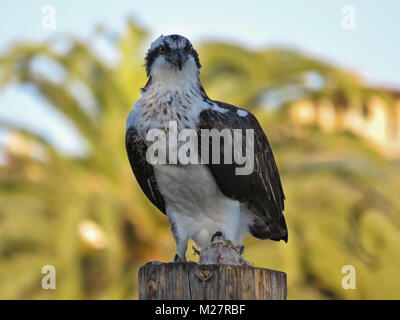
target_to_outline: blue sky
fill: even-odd
[[[153,39],[161,34],[178,33],[186,36],[195,43],[205,39],[223,39],[238,42],[251,47],[260,47],[274,45],[283,45],[296,48],[359,73],[371,84],[396,87],[400,89],[400,67],[398,62],[400,55],[400,23],[398,17],[400,10],[400,1],[392,0],[380,1],[376,0],[362,1],[315,0],[299,1],[292,0],[256,1],[174,1],[96,0],[56,0],[52,1],[32,0],[15,0],[3,5],[0,14],[0,50],[6,48],[11,42],[27,39],[43,39],[65,31],[88,37],[95,25],[103,24],[119,30],[123,27],[126,16],[133,16],[144,27],[149,30]],[[28,126],[33,126],[52,138],[64,151],[73,152],[76,148],[76,138],[64,139],[70,130],[56,114],[48,115],[50,108],[26,89],[14,88],[0,94],[0,117],[14,120]],[[56,30],[45,30],[41,27],[42,9],[48,3],[56,8]],[[343,15],[341,10],[344,5],[351,5],[355,7],[356,30],[346,30],[342,28]],[[27,116],[35,113],[34,117]]]

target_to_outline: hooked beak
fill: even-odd
[[[183,55],[181,51],[182,50],[177,49],[171,52],[169,60],[170,62],[178,67],[180,71],[182,70],[183,60]]]

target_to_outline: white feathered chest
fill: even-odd
[[[165,200],[169,219],[181,221],[177,225],[181,232],[194,239],[201,246],[205,246],[213,233],[221,229],[229,234],[237,230],[237,224],[228,232],[223,226],[228,223],[226,213],[238,215],[238,204],[222,195],[210,171],[206,165],[171,165],[157,164],[153,166],[156,179],[160,190]],[[178,130],[187,129],[196,129],[199,121],[201,111],[210,108],[218,108],[218,106],[204,101],[200,93],[190,87],[185,90],[181,88],[177,90],[162,90],[154,88],[143,93],[142,98],[135,103],[134,109],[128,120],[136,129],[144,140],[151,129],[161,129],[168,135],[169,121],[176,121]],[[231,239],[237,239],[236,235]]]
[[[172,88],[168,86],[158,86],[154,84],[142,94],[142,98],[135,103],[132,116],[134,125],[143,139],[145,139],[147,134],[150,129],[160,129],[167,132],[169,127],[170,121],[176,121],[178,131],[185,129],[196,129],[199,119],[200,112],[205,109],[211,107],[207,103],[203,101],[203,98],[198,90],[191,86],[185,87]]]

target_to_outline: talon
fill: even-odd
[[[211,239],[211,243],[213,243],[216,237],[217,238],[224,236],[222,235],[224,234],[220,231],[218,231],[214,233]]]
[[[181,258],[177,253],[174,258],[174,263],[186,262],[186,257]]]
[[[192,246],[193,251],[194,249],[194,254],[196,254],[200,256],[201,252],[199,249],[194,246]]]

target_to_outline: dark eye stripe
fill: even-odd
[[[170,46],[167,44],[165,44],[159,47],[159,52],[163,51],[164,52],[168,52],[166,51],[170,50]]]
[[[146,72],[149,76],[151,67],[154,61],[159,55],[164,54],[169,50],[171,50],[170,45],[168,42],[164,40],[162,45],[160,45],[156,48],[155,48],[151,51],[149,50],[146,55],[145,60],[145,61]],[[201,67],[197,51],[195,50],[191,44],[187,39],[183,42],[184,41],[176,41],[179,40],[183,37],[175,35],[174,35],[169,37],[179,46],[179,48],[181,44],[185,51],[193,57],[198,68],[200,69]],[[166,50],[163,52],[159,52],[162,46]],[[182,45],[185,44],[184,46]]]

